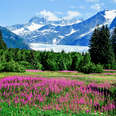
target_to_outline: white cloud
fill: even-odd
[[[46,18],[51,21],[55,21],[59,19],[53,12],[45,10],[43,10],[38,13],[37,14],[37,15],[41,15],[41,16]]]
[[[101,9],[101,5],[99,4],[94,4],[96,5],[92,5],[91,8],[97,10],[95,11],[100,11]]]
[[[61,17],[56,16],[59,15],[63,15],[64,13],[63,12],[59,12],[57,11],[53,13],[53,12],[45,10],[43,10],[38,13],[35,14],[38,16],[45,17],[47,20],[52,21],[56,21],[61,20]],[[78,11],[73,11],[71,10],[66,12],[68,13],[64,16],[62,18],[66,20],[69,20],[81,15]]]
[[[69,20],[73,18],[81,15],[78,11],[68,11],[67,14],[68,15],[63,18]]]

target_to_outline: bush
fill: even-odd
[[[13,61],[12,61],[5,63],[1,63],[0,66],[0,72],[25,72],[25,68],[21,65],[20,66],[17,62]]]
[[[111,69],[112,68],[112,64],[104,64],[104,69]]]
[[[105,64],[104,67],[104,69],[112,69],[116,70],[116,64]]]
[[[102,73],[103,71],[103,66],[99,64],[97,64],[96,67],[96,73]]]
[[[30,62],[24,61],[20,61],[18,62],[20,66],[21,64],[24,68],[25,66],[25,69],[35,69],[34,66],[29,63]]]
[[[24,67],[26,68],[24,69],[37,69],[35,65],[33,65],[30,63],[26,61],[19,61],[18,63]]]
[[[42,64],[40,64],[39,61],[35,67],[37,69],[42,70],[43,68]]]
[[[2,72],[3,71],[5,67],[4,63],[0,63],[0,72]]]
[[[90,73],[99,73],[103,72],[103,67],[102,66],[98,64],[96,65],[92,63],[89,63],[83,66],[83,65],[80,66],[78,71],[89,74]]]
[[[116,63],[112,65],[112,69],[115,70],[116,70]]]

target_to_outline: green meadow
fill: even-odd
[[[87,74],[76,72],[78,73],[73,72],[69,72],[51,71],[44,71],[42,72],[28,72],[20,73],[6,72],[0,73],[0,79],[2,79],[6,77],[10,78],[13,77],[17,76],[30,77],[34,78],[36,77],[41,78],[56,79],[61,79],[75,80],[83,82],[87,83],[85,84],[87,85],[91,83],[98,83],[96,84],[103,83],[109,83],[111,85],[110,92],[111,90],[113,94],[115,94],[116,88],[116,71],[104,71],[103,73],[95,74]],[[42,116],[115,116],[115,112],[116,113],[113,109],[113,113],[108,111],[109,112],[103,112],[105,113],[99,112],[99,111],[95,113],[94,110],[89,113],[85,113],[84,111],[79,111],[81,112],[77,113],[71,111],[67,112],[62,110],[61,111],[57,110],[44,110],[40,109],[35,106],[29,106],[28,104],[21,107],[21,106],[19,103],[16,107],[12,102],[9,107],[9,104],[5,102],[4,103],[0,103],[0,116],[37,116],[35,115]],[[108,75],[105,74],[109,73],[108,74]]]
[[[116,83],[116,71],[104,71],[103,73],[93,74],[86,74],[78,72],[76,73],[71,72],[67,72],[51,71],[45,71],[41,72],[26,72],[22,73],[10,72],[6,72],[0,73],[0,78],[2,78],[10,76],[33,76],[40,77],[55,78],[64,78],[71,79],[75,80],[74,79],[83,81],[88,82],[94,81],[97,82],[107,82],[107,81],[111,83]],[[109,75],[104,74],[105,73],[113,73]]]

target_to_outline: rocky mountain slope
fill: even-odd
[[[24,41],[24,39],[17,35],[13,33],[4,27],[1,27],[0,25],[0,30],[2,33],[3,39],[6,44],[8,48],[16,48],[25,49],[29,49],[29,47]]]

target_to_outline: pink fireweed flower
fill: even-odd
[[[39,102],[43,102],[44,100],[43,96],[39,95],[38,94],[38,98]]]
[[[85,104],[85,100],[82,96],[82,98],[80,98],[79,103],[81,104]]]
[[[61,110],[61,107],[60,109],[59,104],[56,104],[55,106],[56,110]]]
[[[97,103],[100,103],[100,101],[105,101],[103,94],[98,94],[101,92],[96,89],[99,88],[110,88],[110,84],[106,83],[102,83],[98,84],[94,83],[91,83],[87,85],[83,82],[75,80],[71,80],[64,78],[60,79],[56,78],[46,78],[40,77],[20,76],[14,76],[10,77],[10,76],[0,80],[0,87],[4,89],[0,89],[3,92],[0,92],[0,101],[6,102],[8,101],[12,103],[12,102],[16,104],[20,102],[22,106],[23,104],[28,104],[32,106],[35,105],[39,108],[39,107],[42,109],[52,109],[70,111],[70,110],[73,112],[78,112],[86,107],[85,112],[87,109],[89,110],[95,107],[95,104],[97,108]],[[111,109],[115,108],[113,104],[111,105],[107,105],[114,102],[112,101],[114,100],[108,100],[108,103],[102,108],[107,109]]]
[[[19,101],[17,100],[15,100],[15,104],[19,103]]]
[[[30,101],[32,97],[32,91],[27,97],[28,101]]]
[[[26,70],[26,72],[44,72],[41,70],[36,70],[28,69],[30,70]]]
[[[116,73],[102,73],[105,75],[116,75]]]
[[[86,110],[86,113],[89,113],[90,111],[91,110]]]
[[[105,111],[112,110],[116,108],[116,106],[115,105],[111,103],[112,104],[105,105],[107,106],[102,106],[102,109]]]

